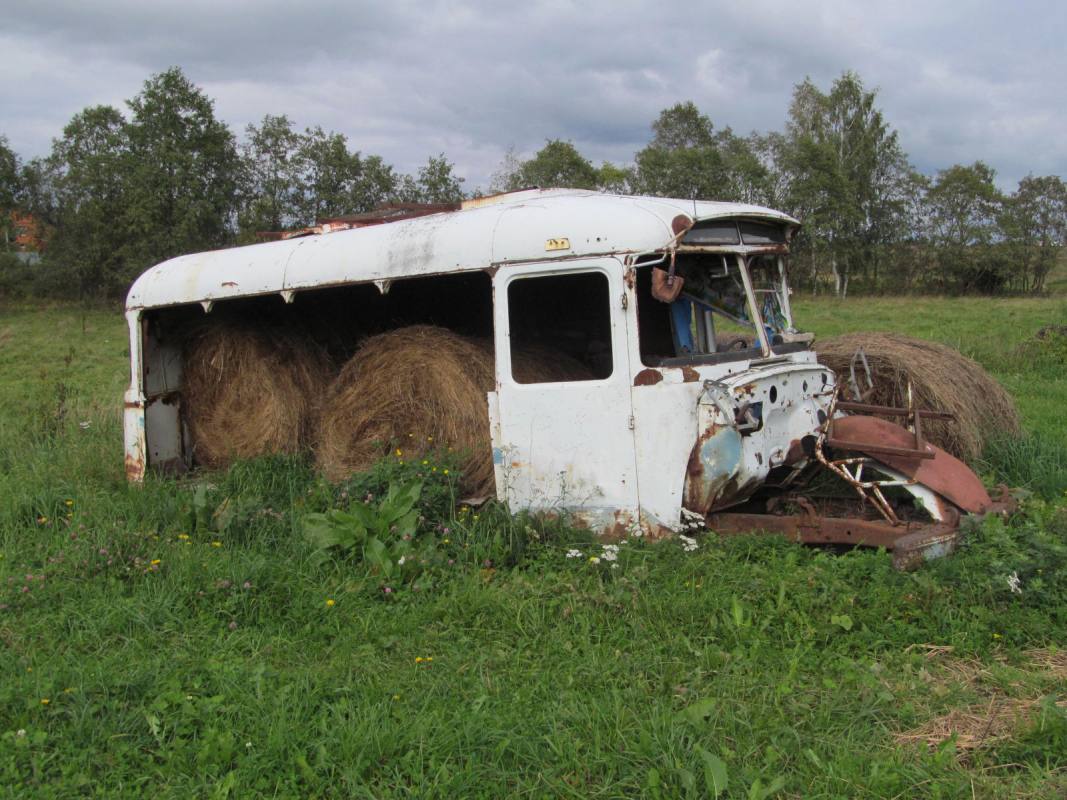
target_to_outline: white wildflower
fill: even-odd
[[[21,728],[16,731],[16,737],[21,738],[25,737],[26,735],[26,730]]]
[[[82,421],[78,423],[80,428],[83,430],[85,430],[89,429],[91,425],[91,421]]]
[[[251,741],[247,741],[245,744],[246,749],[250,749],[253,747],[253,743]]]
[[[402,556],[398,559],[397,563],[400,567],[401,566],[406,562],[406,556]]]
[[[682,543],[683,548],[685,552],[692,552],[698,549],[698,544],[696,540],[683,534],[679,534],[679,538]]]
[[[1021,581],[1018,576],[1017,571],[1013,571],[1007,578],[1008,585],[1011,592],[1017,594],[1022,594]]]
[[[582,556],[582,552],[580,550],[571,548],[567,551],[566,556],[568,558],[578,558]]]
[[[697,531],[705,528],[705,518],[700,514],[684,508],[681,511],[681,524],[684,529],[690,531]]]
[[[602,558],[606,561],[612,562],[617,561],[619,549],[618,545],[608,544],[603,546]]]

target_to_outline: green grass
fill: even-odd
[[[435,500],[429,533],[454,563],[434,569],[417,591],[408,583],[385,595],[381,579],[351,560],[318,566],[300,533],[302,515],[341,500],[297,460],[254,461],[204,481],[151,480],[142,487],[127,487],[122,474],[120,396],[127,377],[125,326],[119,314],[54,309],[0,312],[0,714],[0,797],[711,797],[725,769],[728,797],[1062,797],[1067,791],[1063,726],[1054,706],[1015,739],[959,760],[951,745],[934,750],[897,746],[892,735],[971,700],[964,689],[945,692],[919,644],[952,645],[956,657],[1025,668],[1024,650],[1067,639],[1067,514],[1061,506],[1064,486],[1052,480],[1009,525],[992,519],[971,533],[963,552],[909,575],[892,571],[887,554],[862,550],[836,555],[770,538],[703,539],[694,554],[674,543],[623,545],[618,570],[565,556],[569,548],[601,552],[578,531],[505,517],[497,510],[450,514]],[[1067,445],[1059,418],[1067,388],[1053,367],[1012,360],[1013,348],[1043,324],[1064,320],[1063,301],[908,300],[797,301],[799,319],[822,334],[862,328],[895,329],[956,344],[988,366],[1016,393],[1039,451],[993,454],[987,468],[997,478],[1041,459],[1054,464]],[[1063,687],[1046,681],[1032,689],[1062,698]],[[1024,594],[1012,594],[1006,578],[1016,572]]]

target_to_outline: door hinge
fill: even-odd
[[[633,415],[628,416],[628,426],[630,430],[635,430],[635,419]]]
[[[628,298],[625,292],[621,296],[621,306],[625,311],[628,307]]]

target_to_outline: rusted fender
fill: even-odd
[[[867,416],[849,416],[835,419],[833,426],[836,447],[863,453],[925,486],[965,511],[972,513],[985,513],[995,510],[994,504],[978,476],[964,463],[945,451],[929,443],[924,444],[926,451],[933,454],[933,458],[917,458],[881,453],[865,453],[865,445],[873,447],[879,445],[905,449],[914,448],[915,441],[914,434],[901,426],[879,418]]]

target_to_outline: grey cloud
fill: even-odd
[[[984,1],[950,6],[910,0],[878,6],[833,0],[814,5],[765,2],[711,4],[545,0],[512,6],[485,2],[317,2],[312,4],[195,2],[154,4],[106,1],[95,3],[37,3],[11,15],[0,43],[0,67],[14,79],[0,84],[1,129],[24,155],[41,154],[71,115],[87,104],[131,98],[147,75],[176,64],[216,99],[217,113],[238,132],[267,113],[286,113],[301,126],[319,125],[345,133],[359,150],[379,153],[403,170],[414,170],[430,155],[445,151],[472,185],[484,185],[509,145],[530,154],[548,138],[571,139],[592,160],[627,161],[648,140],[650,123],[662,108],[691,98],[719,125],[741,131],[778,129],[784,124],[793,85],[807,75],[824,87],[845,69],[855,69],[869,86],[880,87],[880,104],[918,166],[927,171],[980,157],[994,165],[1007,185],[1029,171],[1067,173],[1067,148],[1059,142],[1067,117],[1062,76],[1067,61],[1058,44],[1066,12],[1053,3],[998,4]]]

